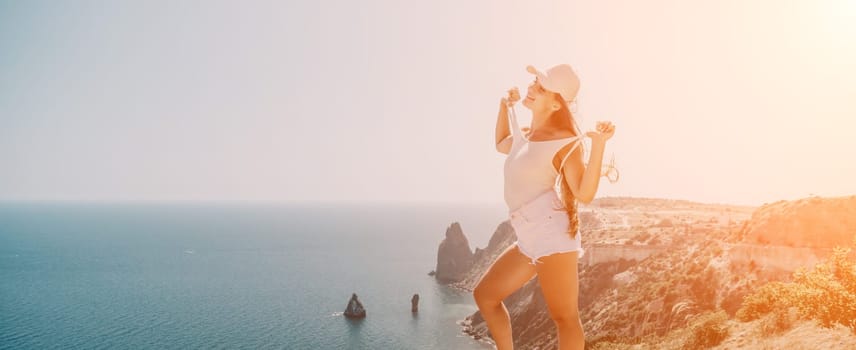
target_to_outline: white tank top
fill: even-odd
[[[512,145],[504,164],[504,199],[510,211],[516,210],[524,204],[549,190],[558,192],[560,185],[558,181],[559,172],[554,168],[552,161],[556,153],[564,146],[570,143],[575,143],[564,157],[561,164],[562,166],[569,156],[580,143],[582,135],[546,141],[531,141],[526,139],[518,125],[515,113],[510,109],[509,114],[512,141]]]

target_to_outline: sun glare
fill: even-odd
[[[850,0],[830,0],[822,2],[817,2],[818,6],[821,6],[820,26],[828,36],[833,37],[838,40],[854,40],[856,35],[856,1]]]

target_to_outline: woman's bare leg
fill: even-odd
[[[509,314],[503,300],[530,280],[536,273],[535,266],[530,264],[531,259],[520,252],[516,244],[512,244],[498,257],[481,278],[473,292],[474,298],[482,315],[485,320],[492,337],[496,344],[498,350],[512,350],[513,346],[511,324]]]
[[[574,350],[583,349],[585,341],[584,334],[578,311],[578,295],[579,291],[578,276],[578,252],[567,252],[541,257],[535,266],[542,291],[551,317],[556,325],[560,350]]]

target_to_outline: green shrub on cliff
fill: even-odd
[[[792,283],[777,282],[771,282],[763,286],[753,293],[744,298],[741,308],[737,311],[736,316],[740,321],[747,322],[757,319],[776,309],[787,308],[791,303],[793,291]]]
[[[848,259],[849,249],[836,248],[828,263],[817,265],[813,271],[800,270],[795,273],[794,284],[799,287],[794,289],[794,301],[801,314],[810,318],[818,320],[825,327],[831,327],[835,324],[840,324],[850,328],[856,334],[856,269],[856,263]]]
[[[745,298],[741,307],[737,313],[738,320],[747,321],[754,320],[775,310],[786,309],[794,306],[804,318],[816,320],[824,327],[828,328],[838,324],[848,327],[856,334],[856,262],[848,258],[851,248],[844,248],[836,247],[830,257],[810,270],[802,268],[794,273],[792,282],[771,282]]]
[[[728,327],[726,323],[728,319],[726,312],[720,311],[702,314],[692,321],[691,332],[684,345],[684,349],[706,349],[720,344],[728,335]]]

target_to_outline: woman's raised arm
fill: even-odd
[[[508,116],[509,100],[512,106],[520,97],[516,87],[508,90],[508,96],[501,99],[495,130],[495,136],[496,150],[507,155],[511,149],[512,137],[508,121]]]

